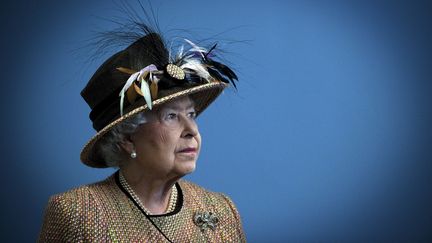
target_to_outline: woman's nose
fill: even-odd
[[[198,127],[196,122],[194,119],[187,116],[183,116],[183,130],[182,137],[195,137],[198,133]]]

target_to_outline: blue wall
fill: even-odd
[[[224,192],[232,197],[241,213],[249,242],[264,242],[405,241],[432,240],[432,147],[431,77],[432,51],[431,4],[418,1],[393,2],[388,4],[360,1],[356,4],[343,1],[312,2],[305,1],[152,1],[162,29],[191,29],[202,38],[220,33],[221,44],[240,77],[239,92],[228,91],[199,118],[203,147],[196,172],[187,178],[211,190]],[[115,4],[109,1],[75,1],[71,3],[56,1],[21,1],[2,5],[2,93],[0,100],[2,107],[2,161],[3,165],[2,240],[34,241],[41,226],[43,211],[49,196],[80,185],[100,180],[113,173],[112,169],[89,169],[79,162],[80,147],[94,134],[88,119],[89,109],[78,94],[103,59],[88,62],[88,48],[83,48],[94,30],[111,28],[113,24],[95,16],[106,18],[116,15]]]

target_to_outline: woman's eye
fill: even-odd
[[[191,111],[193,112],[189,112],[188,115],[190,118],[195,119],[197,114],[196,113],[195,111]]]
[[[170,120],[171,120],[176,118],[177,116],[178,115],[174,113],[170,113],[165,117]]]

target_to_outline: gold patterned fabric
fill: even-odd
[[[119,183],[118,172],[103,181],[77,188],[51,197],[47,207],[41,232],[39,236],[39,242],[170,242],[245,242],[245,237],[243,231],[239,214],[233,202],[225,194],[210,192],[186,180],[180,180],[176,185],[179,191],[179,197],[176,208],[173,212],[167,214],[146,216]]]

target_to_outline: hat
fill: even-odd
[[[97,147],[98,141],[116,125],[141,112],[146,111],[178,98],[188,96],[195,101],[195,108],[198,115],[219,96],[223,89],[231,83],[235,88],[236,75],[232,70],[223,64],[212,59],[216,44],[209,49],[201,47],[186,39],[175,55],[168,51],[160,35],[153,32],[149,32],[121,51],[108,58],[98,69],[81,92],[81,95],[91,108],[90,118],[97,133],[87,142],[81,152],[80,158],[83,163],[91,167],[101,168],[108,167]]]

